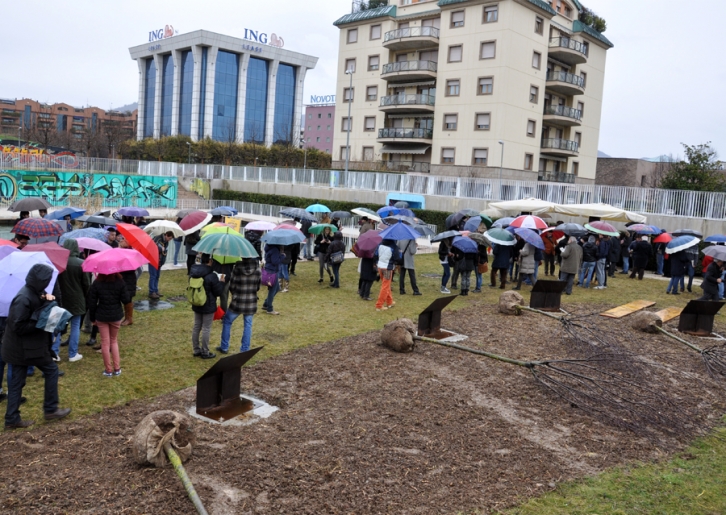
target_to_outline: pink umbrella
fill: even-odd
[[[92,255],[85,260],[82,266],[83,271],[87,272],[107,275],[127,271],[135,270],[144,265],[149,263],[149,260],[136,250],[132,249],[112,248]]]
[[[106,243],[94,238],[80,237],[75,239],[80,249],[87,249],[97,251],[102,251],[107,250],[113,248]]]
[[[205,226],[211,219],[212,215],[209,213],[201,211],[193,211],[184,217],[179,223],[180,228],[188,235],[193,233]]]
[[[292,225],[290,225],[282,223],[274,228],[273,230],[286,230],[295,231],[300,234],[304,236],[301,230],[297,228]]]
[[[255,221],[248,224],[243,228],[246,230],[250,230],[265,231],[274,229],[277,225],[271,222],[263,221]]]
[[[544,220],[539,217],[531,215],[523,215],[514,219],[509,225],[513,227],[520,228],[525,228],[535,230],[543,230],[548,228],[548,224]]]

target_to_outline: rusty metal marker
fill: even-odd
[[[223,358],[216,362],[197,382],[196,414],[218,421],[228,420],[252,410],[254,406],[252,401],[240,398],[240,389],[241,367],[264,347],[258,347],[251,350]]]
[[[459,296],[453,296],[441,297],[433,302],[421,312],[418,318],[418,336],[425,336],[436,339],[441,339],[453,336],[454,333],[441,330],[441,311]]]
[[[714,317],[723,306],[723,302],[704,301],[692,300],[686,306],[683,310],[680,315],[678,330],[683,333],[704,337],[708,337],[712,335],[714,321]]]
[[[544,311],[553,312],[560,311],[561,300],[561,296],[567,285],[566,281],[557,281],[537,280],[532,290],[530,300],[530,307]]]

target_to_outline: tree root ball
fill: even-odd
[[[512,291],[507,291],[502,293],[499,299],[498,309],[500,313],[511,315],[516,315],[520,314],[520,311],[516,309],[516,306],[524,306],[524,299],[518,292]]]
[[[162,410],[151,413],[144,418],[136,429],[132,442],[135,460],[141,465],[152,465],[160,468],[169,465],[163,445],[168,441],[184,463],[191,455],[194,436],[190,417],[173,411]]]
[[[657,327],[662,327],[663,323],[660,317],[655,313],[647,311],[641,311],[635,314],[634,314],[631,320],[631,325],[633,329],[648,333],[658,333]]]
[[[386,347],[396,352],[402,353],[413,352],[415,343],[413,337],[418,331],[412,320],[403,318],[396,320],[386,324],[381,332],[381,343]]]

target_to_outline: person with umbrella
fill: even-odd
[[[522,283],[525,277],[528,278],[533,286],[536,284],[536,279],[534,275],[535,269],[535,247],[523,239],[521,240],[525,242],[519,253],[519,269],[517,286],[512,290],[521,290]],[[518,234],[516,237],[521,238]]]
[[[580,287],[589,288],[596,265],[597,261],[597,247],[595,235],[589,235],[586,240],[582,245],[583,255],[582,260],[582,264],[580,269],[578,282]]]
[[[640,240],[633,245],[633,250],[632,254],[633,264],[631,273],[629,277],[631,279],[635,278],[636,274],[638,275],[638,280],[642,280],[644,275],[645,270],[652,255],[653,251],[651,244],[649,243],[647,235],[643,235]]]
[[[405,287],[405,281],[406,273],[408,272],[410,282],[414,297],[422,295],[418,287],[416,279],[414,257],[417,251],[417,244],[415,240],[401,240],[396,243],[403,257],[403,263],[401,267],[399,281],[399,292],[402,296],[406,294]]]
[[[29,242],[29,237],[25,235],[21,234],[15,234],[12,240],[11,241],[16,244],[17,244],[17,248],[18,250],[22,250]]]
[[[373,223],[371,221],[368,216],[362,216],[359,222],[360,224],[359,234],[362,235],[369,231],[374,229]]]
[[[452,246],[452,252],[454,256],[455,269],[459,271],[461,281],[460,284],[460,293],[463,297],[468,295],[470,286],[471,272],[476,268],[477,247],[476,243],[467,238],[459,237],[455,237]]]
[[[702,301],[719,301],[719,288],[723,281],[722,276],[724,272],[724,261],[714,258],[713,262],[710,263],[707,269],[701,284],[704,294],[697,300]]]
[[[477,251],[475,263],[475,270],[476,284],[473,293],[481,293],[481,289],[483,282],[483,274],[488,272],[488,248],[487,244],[477,240]]]
[[[329,276],[331,285],[334,281],[333,275],[325,259],[329,246],[332,242],[333,237],[331,228],[325,227],[323,231],[316,237],[314,251],[318,257],[319,263],[319,278],[318,283],[323,283],[323,271],[326,270]]]
[[[135,297],[137,289],[137,279],[136,270],[128,270],[120,272],[121,276],[125,283],[128,294],[129,301],[124,306],[124,318],[120,325],[122,326],[133,325],[133,298]],[[118,244],[118,248],[125,249],[131,249],[131,245],[121,235]],[[89,344],[91,343],[89,339]]]
[[[567,283],[566,284],[565,294],[571,295],[575,277],[581,268],[583,257],[583,250],[578,243],[576,237],[570,236],[566,245],[561,254],[562,262],[561,260],[559,280]]]
[[[376,311],[383,311],[391,308],[396,305],[392,295],[391,288],[394,272],[400,253],[395,240],[389,239],[383,239],[377,250],[378,257],[377,266],[381,282],[381,286],[376,304]]]
[[[300,229],[303,234],[306,238],[302,245],[303,247],[303,258],[309,261],[313,261],[314,257],[311,251],[312,249],[313,234],[309,232],[311,227],[312,227],[313,221],[309,219],[305,218],[306,219],[295,218],[296,221],[300,221],[301,225]]]
[[[447,288],[447,284],[451,275],[451,269],[454,264],[454,255],[451,250],[451,246],[453,241],[453,235],[440,241],[438,249],[438,257],[443,269],[440,292],[443,294],[449,294],[452,292]]]
[[[268,273],[273,274],[275,278],[278,278],[282,261],[285,256],[281,246],[276,245],[266,244],[264,249],[265,255],[265,263],[264,268]],[[274,280],[271,285],[268,286],[268,296],[263,304],[263,308],[269,315],[279,315],[280,313],[275,311],[273,305],[274,298],[279,290],[279,280]],[[322,261],[323,256],[320,257]]]
[[[210,334],[215,312],[217,311],[217,298],[221,296],[225,288],[225,277],[214,272],[212,267],[213,259],[211,254],[201,254],[199,263],[192,266],[189,284],[191,288],[203,288],[205,295],[202,302],[196,303],[192,302],[192,310],[194,314],[194,321],[192,333],[193,356],[208,360],[216,357],[216,353],[210,352],[209,347]]]
[[[87,310],[86,301],[91,285],[91,276],[82,269],[83,261],[80,257],[79,247],[76,239],[66,239],[63,244],[64,248],[69,250],[70,254],[65,271],[58,275],[58,283],[61,291],[63,308],[70,312],[72,316],[69,322],[70,332],[68,343],[68,362],[75,362],[80,360],[84,357],[78,352],[81,321]],[[57,335],[58,341],[61,335]]]
[[[159,254],[159,263],[157,268],[150,264],[148,268],[149,274],[149,281],[148,286],[149,292],[148,299],[156,300],[160,299],[162,295],[159,294],[159,284],[161,268],[165,263],[169,242],[173,240],[174,236],[173,231],[168,231],[162,235],[156,237],[153,241],[157,246]]]
[[[545,276],[555,275],[555,263],[557,242],[553,235],[553,231],[544,232],[541,237],[545,245],[543,253],[544,255],[544,270]]]
[[[512,256],[512,248],[513,247],[499,244],[492,244],[493,259],[489,286],[492,288],[496,288],[496,279],[497,273],[499,273],[500,283],[500,289],[505,289],[506,285],[506,279]]]
[[[688,293],[692,293],[692,287],[693,281],[695,274],[695,268],[698,258],[698,251],[699,253],[698,245],[694,245],[685,250],[686,256],[688,257],[687,268],[688,281],[687,288]],[[683,277],[681,280],[680,291],[684,292],[685,283],[685,279]]]
[[[263,254],[261,238],[263,234],[261,231],[255,230],[245,230],[244,236],[253,246],[257,252],[259,257],[257,258],[260,262]]]
[[[29,366],[35,366],[40,369],[45,379],[43,411],[45,420],[54,420],[64,418],[72,411],[68,408],[59,408],[58,383],[59,369],[51,354],[52,334],[36,327],[36,320],[32,320],[33,314],[54,300],[54,296],[45,292],[53,277],[54,269],[48,265],[37,263],[30,268],[25,280],[25,286],[16,294],[10,305],[1,349],[3,362],[9,364],[7,405],[4,424],[5,430],[30,427],[34,421],[21,419],[20,406]]]
[[[667,246],[667,242],[662,241],[655,243],[656,265],[657,269],[655,274],[663,276],[664,274],[663,270],[664,266],[665,252]]]
[[[610,250],[609,236],[600,234],[598,235],[597,248],[596,276],[598,284],[594,289],[606,289],[606,280],[607,276],[606,271],[606,265]]]
[[[339,271],[345,251],[345,244],[343,241],[343,236],[342,231],[337,231],[333,237],[333,241],[331,242],[325,255],[325,262],[330,264],[333,272],[334,280],[330,287],[335,288],[339,288],[340,284]]]
[[[629,232],[622,232],[620,238],[620,244],[621,256],[623,263],[623,268],[620,274],[627,274],[630,268],[630,247],[632,240]]]
[[[106,230],[106,243],[112,248],[118,248],[119,244],[117,240],[118,236],[117,228],[112,227],[108,227]]]
[[[669,258],[670,260],[671,278],[667,287],[666,294],[679,295],[678,289],[679,285],[684,279],[687,269],[689,259],[685,250],[680,250],[680,251],[670,254]]]
[[[607,269],[609,277],[614,278],[615,273],[617,270],[617,264],[620,259],[621,255],[621,250],[620,237],[618,236],[616,237],[609,237],[610,246],[607,263],[608,267]],[[607,276],[606,278],[606,285],[607,283]]]
[[[229,350],[230,335],[232,325],[239,316],[243,316],[244,328],[241,343],[240,352],[244,352],[250,349],[252,332],[253,317],[257,311],[258,294],[261,283],[261,275],[258,258],[244,258],[236,263],[232,271],[229,283],[229,292],[232,298],[231,302],[222,320],[222,331],[220,344],[216,350],[223,354],[227,354]]]

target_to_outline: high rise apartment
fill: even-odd
[[[583,6],[576,0],[390,0],[390,5],[343,16],[334,23],[340,30],[336,112],[333,158],[336,165],[343,166],[346,158],[346,137],[350,127],[350,168],[386,165],[390,169],[446,175],[496,177],[502,165],[504,178],[592,183],[595,178],[606,56],[612,42],[577,19]]]
[[[329,105],[307,105],[305,111],[305,116],[303,123],[305,146],[309,148],[314,148],[332,154],[333,142],[335,127],[335,104]]]

